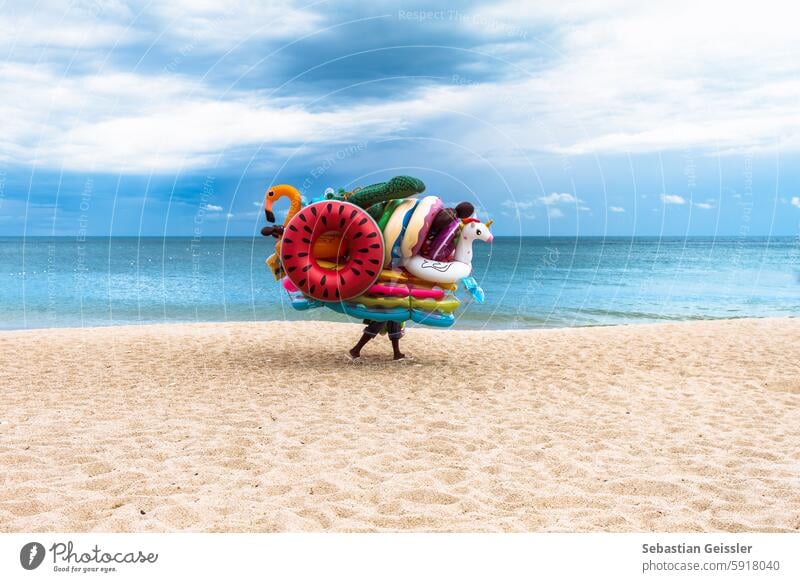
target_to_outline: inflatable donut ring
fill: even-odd
[[[378,226],[366,211],[348,202],[331,200],[314,203],[300,210],[287,224],[281,242],[281,262],[288,278],[305,295],[323,302],[335,302],[359,296],[372,286],[380,274],[384,257],[383,240]],[[320,265],[313,251],[317,238],[333,232],[341,233],[342,249],[347,257],[338,266]]]
[[[443,207],[442,201],[436,196],[426,196],[419,201],[410,219],[401,243],[401,251],[403,257],[408,258],[418,253],[424,243],[434,219]]]

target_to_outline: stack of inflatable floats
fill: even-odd
[[[268,266],[287,292],[295,309],[305,310],[324,306],[349,316],[376,321],[412,321],[441,328],[453,325],[460,302],[455,294],[459,281],[477,302],[483,302],[484,294],[471,275],[472,243],[477,240],[491,243],[490,221],[486,224],[471,216],[474,210],[471,204],[464,202],[453,208],[445,208],[437,196],[418,197],[426,187],[419,179],[400,175],[386,182],[347,192],[328,189],[323,196],[304,206],[300,193],[290,185],[274,185],[266,193],[264,206],[268,222],[274,223],[273,205],[280,198],[289,198],[290,207],[283,225],[270,225],[261,230],[263,235],[277,238],[275,253],[266,260]]]

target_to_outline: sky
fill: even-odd
[[[209,0],[147,1],[2,2],[0,21],[0,236],[253,236],[264,225],[263,194],[270,184],[291,183],[313,198],[329,187],[352,189],[405,173],[425,180],[427,191],[450,203],[472,200],[482,219],[494,218],[497,235],[576,236],[797,236],[800,225],[800,51],[796,34],[797,15],[789,3],[606,0],[602,2],[360,2]]]

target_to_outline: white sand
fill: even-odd
[[[0,333],[0,531],[307,531],[311,530],[528,531],[793,531],[800,529],[800,320],[774,319],[516,332],[466,332],[411,329],[403,348],[419,360],[410,364],[390,364],[388,340],[380,337],[366,348],[363,366],[346,364],[341,354],[361,335],[358,325],[325,323],[207,324]]]

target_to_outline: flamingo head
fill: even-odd
[[[280,184],[269,187],[265,194],[264,208],[267,221],[273,223],[276,221],[273,209],[273,204],[278,200],[282,198],[287,197],[293,200],[300,200],[301,196],[298,190],[292,186],[287,184]]]

